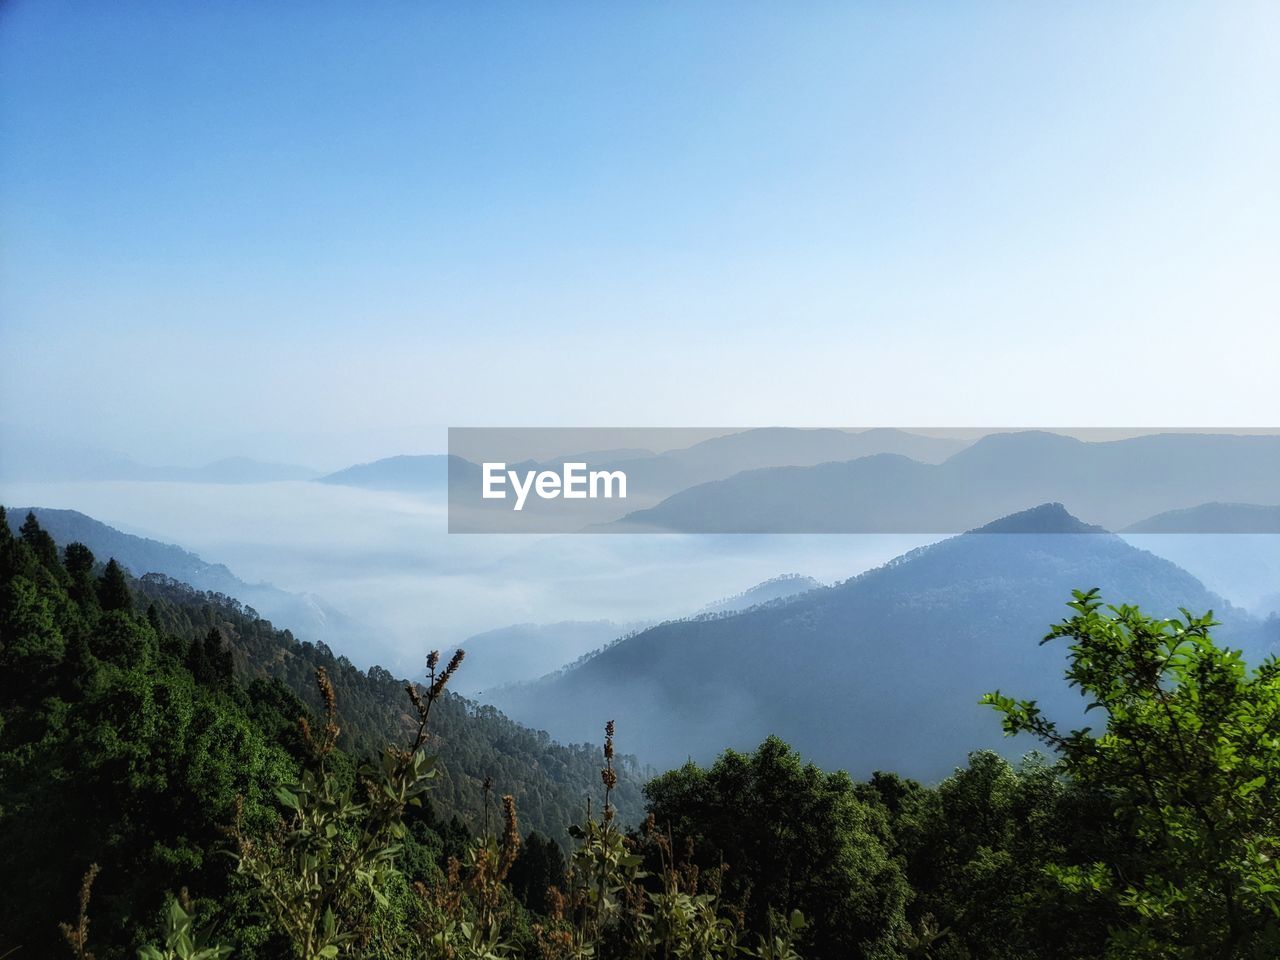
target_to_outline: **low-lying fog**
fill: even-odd
[[[444,505],[413,496],[308,482],[235,485],[152,482],[10,483],[3,485],[0,502],[77,510],[126,532],[178,545],[213,563],[225,563],[242,581],[267,582],[291,592],[314,593],[368,630],[340,651],[362,666],[379,663],[400,674],[416,674],[426,649],[452,647],[474,634],[514,623],[604,620],[627,623],[684,616],[782,573],[800,573],[826,583],[842,580],[936,538],[923,536],[447,535]],[[475,691],[489,685],[479,663],[473,663],[459,688]],[[549,647],[543,672],[550,672],[582,651],[557,649]]]
[[[362,667],[380,663],[399,674],[415,675],[427,648],[457,646],[474,634],[513,624],[609,620],[622,624],[685,616],[779,574],[798,572],[826,583],[845,579],[937,537],[915,535],[725,535],[577,535],[573,536],[447,535],[444,504],[409,495],[306,482],[227,485],[153,482],[7,483],[0,492],[0,503],[75,509],[124,531],[185,547],[212,563],[225,563],[242,581],[269,583],[290,592],[315,594],[360,626],[355,638],[333,645]],[[1280,536],[1146,535],[1126,538],[1185,567],[1232,602],[1263,614],[1280,606]],[[583,651],[550,639],[541,672],[550,672]],[[483,690],[492,680],[478,656],[460,678],[463,691]]]

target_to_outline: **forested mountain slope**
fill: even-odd
[[[187,569],[215,587],[201,591],[173,576],[151,573],[131,581],[142,612],[155,600],[163,629],[187,643],[204,637],[217,626],[232,650],[237,669],[248,677],[276,677],[313,709],[320,707],[314,683],[315,668],[325,666],[338,693],[344,729],[342,743],[360,754],[372,753],[405,729],[409,717],[404,680],[377,666],[363,672],[345,657],[336,656],[326,644],[298,640],[291,630],[278,628],[227,592],[243,585],[224,566],[208,564],[178,547],[124,534],[78,512],[37,510],[35,514],[61,548],[69,541],[91,542],[101,561],[115,556],[134,571]],[[566,827],[578,818],[585,798],[598,782],[599,746],[587,743],[569,747],[552,742],[547,735],[512,722],[496,710],[451,694],[440,705],[436,729],[442,761],[442,781],[436,799],[471,823],[481,811],[481,784],[487,775],[502,790],[518,796],[526,823],[561,840]],[[623,758],[619,809],[632,818],[640,811],[638,786],[631,776],[639,773]],[[608,717],[601,715],[588,739],[598,740]],[[22,519],[10,516],[10,528],[18,529]]]
[[[441,756],[441,776],[433,795],[447,810],[473,825],[483,813],[482,782],[489,776],[498,791],[516,795],[525,823],[561,841],[568,826],[579,819],[587,796],[595,793],[599,779],[600,746],[586,741],[568,746],[553,742],[545,732],[527,728],[507,718],[497,709],[452,693],[439,703],[433,719],[434,749]],[[237,668],[246,675],[277,678],[314,710],[322,708],[313,680],[316,667],[325,667],[337,693],[344,727],[342,743],[358,755],[370,754],[409,731],[411,720],[404,680],[377,666],[365,672],[324,645],[300,641],[224,598],[213,597],[166,578],[148,576],[136,585],[142,598],[167,600],[160,617],[164,630],[192,640],[216,626],[229,643]],[[633,822],[640,814],[639,767],[630,756],[619,757],[621,779],[618,805],[625,818]],[[600,739],[607,716],[602,715],[589,735]]]
[[[1257,655],[1280,636],[1280,622],[1261,623],[1219,599],[1183,569],[1081,522],[1055,503],[1006,518],[985,528],[917,550],[843,583],[739,614],[666,622],[606,648],[570,669],[537,682],[496,692],[499,704],[514,717],[572,739],[587,732],[580,719],[607,709],[628,729],[641,731],[631,745],[646,761],[663,764],[710,757],[723,746],[747,747],[775,733],[827,767],[842,767],[858,775],[885,768],[927,778],[941,776],[977,747],[1018,751],[1025,745],[1004,743],[977,700],[988,688],[1013,688],[1044,699],[1047,708],[1078,713],[1075,695],[1060,685],[1064,651],[1036,643],[1073,587],[1100,586],[1107,597],[1123,597],[1161,615],[1213,609],[1223,622],[1220,637]]]
[[[775,737],[748,753],[727,751],[709,767],[687,764],[646,784],[646,824],[624,836],[610,802],[620,798],[611,739],[588,755],[597,807],[581,820],[573,857],[527,828],[526,812],[509,796],[473,830],[439,808],[467,803],[465,751],[442,780],[432,778],[434,750],[478,742],[479,763],[499,766],[510,750],[526,766],[494,775],[495,793],[515,782],[532,810],[548,764],[562,760],[576,781],[573,752],[533,745],[515,724],[442,693],[444,680],[415,691],[415,710],[434,735],[405,737],[374,766],[358,763],[364,742],[402,724],[389,676],[361,674],[323,648],[299,643],[232,603],[160,577],[132,582],[114,560],[103,565],[81,544],[58,545],[31,517],[12,536],[0,507],[0,956],[192,957],[400,960],[427,957],[551,958],[572,955],[611,960],[680,956],[877,960],[1006,958],[1022,960],[1092,960],[1100,956],[1264,958],[1280,945],[1273,851],[1279,763],[1275,741],[1277,663],[1250,672],[1209,638],[1207,621],[1153,621],[1127,605],[1112,617],[1092,594],[1075,593],[1074,617],[1053,627],[1058,651],[1070,640],[1074,703],[1099,697],[1108,750],[1084,733],[1064,737],[1013,689],[989,698],[1010,728],[1036,731],[1059,763],[1030,760],[1016,768],[983,751],[934,788],[885,772],[863,782],[813,766]],[[761,705],[786,697],[795,651],[822,646],[823,617],[861,614],[852,585],[909,571],[915,611],[948,596],[943,578],[987,603],[1001,595],[974,583],[983,576],[1036,589],[1073,555],[1063,544],[1093,543],[1089,556],[1141,567],[1134,557],[1053,507],[1010,518],[832,589],[751,609],[749,616],[787,612],[794,631],[718,665],[761,674]],[[898,674],[874,674],[853,693],[892,688],[922,718],[920,736],[937,735],[929,705],[910,679],[922,658],[904,657]],[[1126,582],[1164,606],[1172,588],[1204,600],[1184,574],[1154,567]],[[679,652],[629,651],[626,639],[585,664],[622,652],[647,668],[680,666]],[[998,602],[980,630],[1017,619],[1018,605]],[[307,674],[318,665],[322,694],[312,698]],[[289,689],[305,685],[318,713]],[[669,669],[672,687],[688,687],[689,677]],[[838,598],[832,611],[810,601]]]
[[[311,640],[330,643],[353,643],[360,635],[360,628],[348,616],[313,594],[292,593],[265,583],[246,583],[223,564],[209,562],[197,555],[176,545],[126,533],[76,510],[34,507],[9,510],[9,527],[16,534],[28,513],[34,513],[40,525],[59,544],[81,542],[100,558],[114,558],[136,577],[158,572],[202,591],[225,595],[252,607],[268,618],[284,624]]]
[[[0,956],[13,944],[26,945],[34,956],[54,955],[58,920],[74,914],[74,891],[90,862],[104,868],[95,896],[100,938],[108,942],[150,930],[165,895],[190,882],[221,901],[220,909],[252,938],[253,912],[246,913],[231,860],[228,831],[239,816],[256,830],[268,829],[276,816],[275,788],[295,777],[303,756],[299,721],[309,715],[312,730],[325,712],[315,681],[322,667],[336,695],[341,752],[331,761],[350,778],[361,759],[376,757],[385,745],[410,741],[405,683],[376,668],[365,674],[323,646],[303,643],[233,601],[154,574],[135,581],[113,560],[105,565],[80,543],[60,548],[30,515],[13,536],[0,507],[0,851]],[[588,797],[601,795],[600,746],[564,747],[503,717],[498,711],[447,693],[434,704],[428,748],[441,759],[428,806],[415,814],[403,855],[420,874],[486,820],[485,780],[491,805],[504,792],[517,797],[522,824],[567,843],[567,825],[580,820]],[[634,765],[618,756],[619,781],[613,796],[622,817],[634,822],[642,805]]]

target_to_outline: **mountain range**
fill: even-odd
[[[840,462],[750,470],[680,491],[651,507],[633,511],[612,525],[618,532],[652,530],[690,533],[853,532],[948,533],[969,529],[990,519],[1046,502],[1064,502],[1077,514],[1110,529],[1120,529],[1158,514],[1214,502],[1270,505],[1280,501],[1280,436],[1171,433],[1093,442],[1041,431],[989,434],[939,463],[926,463],[897,454],[878,454]],[[1202,523],[1214,518],[1208,511],[1199,517]]]
[[[788,465],[805,466],[832,461],[844,461],[875,454],[892,453],[928,463],[939,462],[964,447],[964,441],[921,435],[894,429],[857,430],[781,428],[753,428],[730,433],[680,448],[657,453],[639,448],[623,448],[565,453],[552,460],[522,460],[507,464],[510,468],[541,469],[569,461],[586,463],[589,469],[624,470],[632,487],[650,497],[661,497],[700,483],[722,479],[745,470]],[[429,493],[443,488],[450,480],[478,490],[480,468],[475,461],[454,455],[434,454],[391,457],[357,465],[318,478],[320,482],[374,489]]]
[[[1280,534],[1280,507],[1254,504],[1212,502],[1184,509],[1163,512],[1123,528],[1125,533],[1156,533],[1165,534],[1206,533],[1241,534]]]
[[[317,476],[318,472],[308,467],[285,463],[268,462],[241,456],[224,458],[196,467],[158,466],[141,463],[122,454],[74,443],[51,440],[36,431],[11,424],[0,424],[0,437],[4,441],[0,460],[0,479],[10,481],[63,481],[86,482],[121,481],[158,481],[223,484],[238,484],[308,480]]]
[[[366,489],[426,493],[436,493],[447,488],[450,468],[458,458],[443,454],[400,455],[351,466],[317,478],[318,482]]]
[[[990,689],[1038,699],[1052,715],[1079,716],[1082,704],[1063,682],[1064,648],[1039,644],[1049,625],[1063,617],[1072,589],[1099,586],[1108,601],[1134,603],[1161,615],[1212,609],[1222,622],[1218,636],[1258,659],[1280,641],[1280,620],[1259,621],[1213,594],[1188,572],[1070,515],[1061,504],[1045,504],[908,554],[842,583],[743,611],[663,623],[610,645],[567,670],[527,684],[492,692],[497,705],[517,720],[548,729],[555,737],[576,739],[589,732],[582,719],[606,713],[617,719],[621,740],[650,762],[662,765],[709,758],[726,745],[746,749],[775,733],[821,764],[865,775],[876,769],[893,769],[928,780],[942,776],[974,749],[986,747],[1019,754],[1031,744],[1004,742],[996,717],[976,702]]]
[[[592,620],[549,623],[519,623],[480,632],[469,637],[459,645],[467,653],[468,673],[459,678],[458,690],[474,693],[538,677],[563,664],[568,664],[617,638],[646,627],[648,623],[621,624],[610,620]]]
[[[1110,530],[1138,533],[1278,532],[1280,525],[1280,435],[1157,433],[1110,441],[1086,440],[1044,431],[996,432],[971,441],[894,429],[851,430],[780,428],[738,430],[680,448],[656,452],[630,447],[581,452],[543,461],[525,460],[507,466],[520,471],[558,468],[568,458],[593,470],[622,470],[628,478],[628,499],[541,503],[523,517],[521,530],[716,533],[944,533],[960,531],[1043,502],[1063,502],[1075,513]],[[510,503],[480,498],[480,464],[451,454],[401,455],[355,465],[321,476],[309,468],[235,457],[194,468],[147,466],[105,451],[58,449],[19,432],[8,438],[0,478],[34,480],[141,480],[223,484],[248,484],[309,479],[326,484],[450,498],[451,528],[464,532],[510,529]]]
[[[721,480],[746,471],[786,466],[806,467],[885,454],[903,456],[922,463],[938,463],[962,449],[966,443],[956,439],[927,436],[896,429],[881,428],[858,431],[774,427],[749,429],[701,441],[686,448],[640,457],[583,455],[590,469],[624,470],[635,488],[654,495],[670,494],[691,486]]]
[[[482,632],[468,637],[460,646],[466,650],[470,670],[483,679],[481,684],[465,681],[457,689],[483,696],[499,688],[528,681],[548,673],[571,668],[573,664],[604,646],[649,628],[655,621],[620,623],[608,620],[566,621],[547,624],[521,623]],[[785,599],[822,586],[816,579],[798,574],[785,574],[766,580],[737,594],[705,605],[698,611],[699,615],[728,613]]]
[[[1051,710],[1070,711],[1080,706],[1061,684],[1062,651],[1036,645],[1048,625],[1061,616],[1072,588],[1101,587],[1109,600],[1139,603],[1159,613],[1213,608],[1223,622],[1220,635],[1257,658],[1280,641],[1280,619],[1262,620],[1228,604],[1183,569],[1073,516],[1058,504],[1047,504],[1002,518],[830,587],[796,575],[773,578],[732,597],[707,605],[696,616],[648,625],[604,621],[517,625],[473,636],[465,645],[478,669],[487,658],[518,682],[500,686],[485,678],[486,699],[515,720],[565,742],[594,741],[601,718],[615,718],[624,747],[655,765],[709,757],[727,745],[749,748],[771,733],[779,734],[825,765],[864,773],[880,766],[926,778],[938,777],[978,746],[1022,750],[1003,743],[992,717],[975,705],[979,695],[994,687],[1041,699]],[[136,574],[155,573],[248,602],[305,637],[321,640],[334,612],[307,623],[314,612],[306,600],[263,585],[246,585],[226,569],[178,548],[121,533],[80,513],[37,509],[37,516],[59,542],[81,540],[100,557],[114,556]],[[554,674],[542,674],[581,649],[586,654]],[[547,659],[547,647],[568,643],[574,651]],[[395,678],[381,670],[388,698]],[[9,513],[15,529],[26,511]]]

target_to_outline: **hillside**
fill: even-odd
[[[163,628],[186,642],[202,638],[216,625],[230,644],[238,670],[246,676],[276,677],[313,709],[320,708],[313,673],[321,665],[328,671],[338,693],[344,730],[342,743],[357,753],[370,754],[403,732],[408,722],[405,681],[376,666],[364,672],[322,643],[303,642],[223,592],[202,591],[167,574],[148,573],[131,581],[144,611],[148,601],[159,601]],[[441,702],[435,724],[442,761],[442,783],[435,796],[466,822],[474,822],[482,808],[481,783],[489,775],[500,790],[516,794],[527,824],[563,841],[566,827],[578,818],[584,799],[599,783],[599,741],[606,717],[602,714],[581,746],[561,746],[544,734],[510,721],[497,710],[452,694]],[[51,521],[47,531],[61,547],[68,533],[87,534],[107,547],[96,553],[101,561],[114,556],[113,546],[144,570],[156,564],[140,561],[148,558],[189,564],[191,572],[231,576],[225,567],[215,567],[176,547],[125,535],[74,511],[37,511],[38,519]],[[625,764],[619,807],[627,817],[637,818],[640,810],[637,766]],[[26,514],[8,513],[10,528],[19,528]]]
[[[714,956],[902,960],[938,943],[947,957],[1097,958],[1141,936],[1179,940],[1126,901],[1184,890],[1197,911],[1188,956],[1261,957],[1276,939],[1273,867],[1251,855],[1260,841],[1272,847],[1280,756],[1266,730],[1277,718],[1274,670],[1251,674],[1207,635],[1207,621],[1190,625],[1195,644],[1129,606],[1111,615],[1083,594],[1063,632],[1077,643],[1072,670],[1086,699],[1101,698],[1109,746],[1101,760],[1088,734],[1059,738],[1032,707],[996,697],[1007,724],[1037,730],[1060,764],[1032,757],[1015,766],[981,750],[934,787],[885,771],[863,782],[815,767],[774,736],[747,753],[730,749],[705,768],[689,762],[645,784],[650,829],[624,837],[608,803],[636,804],[634,765],[613,756],[612,725],[604,748],[564,749],[436,686],[414,691],[427,738],[396,703],[401,682],[376,669],[364,674],[323,647],[299,643],[234,602],[153,574],[132,582],[115,561],[102,565],[79,543],[61,550],[31,517],[13,538],[0,514],[0,954],[98,957],[279,957],[564,956],[564,943],[600,959],[699,955],[708,935],[724,946]],[[956,609],[955,588],[992,607],[977,627],[990,636],[1019,613],[981,579],[1040,592],[1039,577],[1070,565],[1061,544],[1121,547],[1109,560],[1141,575],[1130,583],[1162,601],[1165,587],[1196,596],[1196,583],[1158,560],[1143,573],[1132,548],[1075,520],[1059,505],[1045,505],[911,555],[843,585],[688,623],[726,624],[790,610],[792,623],[769,643],[709,644],[726,682],[755,681],[763,709],[787,699],[803,646],[823,647],[824,616],[858,629],[871,618],[844,594],[880,577],[876,598],[911,602],[895,616],[911,623],[920,603]],[[921,691],[922,662],[953,669],[936,650],[913,649],[895,676],[871,669],[834,720],[850,722],[873,693],[905,700],[918,739],[940,736],[933,705],[946,697],[950,676]],[[583,661],[587,669],[621,652],[632,671],[662,669],[660,681],[686,690],[701,652],[627,648],[655,627]],[[572,834],[581,844],[570,862],[554,841],[522,830],[572,800],[577,786],[606,805]],[[1044,881],[1052,873],[1124,878],[1123,902],[1075,897]],[[602,889],[627,906],[607,927],[562,904]],[[358,764],[366,750],[412,727],[420,737],[376,767]],[[826,688],[811,674],[793,708],[822,723]],[[834,723],[834,733],[865,742],[885,732]],[[1230,890],[1259,890],[1243,907],[1216,894],[1227,876]],[[192,915],[218,949],[190,950]],[[670,923],[672,901],[697,909],[695,920]],[[475,783],[480,769],[492,774],[500,804]],[[822,680],[839,675],[838,657],[825,650]],[[777,916],[793,917],[779,941]],[[1185,825],[1171,842],[1163,826]],[[311,692],[318,667],[324,694]],[[707,732],[689,725],[690,743]],[[835,611],[814,608],[827,595]]]
[[[655,506],[629,513],[614,528],[701,532],[958,532],[1043,502],[1060,501],[1086,520],[1116,530],[1160,512],[1211,502],[1268,503],[1277,498],[1276,477],[1280,475],[1280,437],[1191,434],[1158,434],[1105,442],[1087,442],[1043,431],[991,434],[936,465],[889,453],[838,462],[754,470],[678,492]]]
[[[799,574],[782,574],[760,583],[736,595],[708,604],[698,613],[707,614],[723,613],[744,610],[757,605],[785,599],[819,588],[823,585],[814,578]]]
[[[467,651],[469,675],[460,677],[456,688],[465,692],[485,690],[538,677],[595,650],[616,638],[645,627],[647,623],[617,623],[607,620],[565,621],[547,624],[529,623],[514,624],[482,632],[467,638],[460,646]]]
[[[34,513],[42,527],[60,544],[80,541],[99,557],[114,558],[135,576],[158,573],[190,585],[198,590],[231,597],[277,622],[287,623],[293,630],[310,639],[331,644],[350,643],[360,636],[360,627],[346,615],[315,595],[291,593],[267,584],[247,584],[223,564],[210,563],[193,553],[175,545],[125,533],[78,511],[36,507],[11,509],[8,513],[9,527],[16,533],[28,513]]]
[[[1280,635],[1280,624],[1264,625],[1226,604],[1185,571],[1106,533],[1093,532],[1059,505],[1047,505],[910,553],[841,584],[740,613],[664,623],[619,642],[563,672],[530,685],[499,691],[497,701],[511,716],[572,739],[586,732],[578,718],[608,708],[627,729],[642,731],[631,745],[646,761],[662,764],[706,758],[725,744],[744,748],[776,733],[826,766],[846,768],[858,776],[876,769],[896,769],[923,779],[941,776],[977,747],[1017,753],[1029,745],[1006,742],[977,697],[996,687],[1040,697],[1051,712],[1078,711],[1075,695],[1060,688],[1063,649],[1038,645],[1047,625],[1061,618],[1072,588],[1100,586],[1105,596],[1169,615],[1184,607],[1218,612],[1225,640],[1257,651]]]

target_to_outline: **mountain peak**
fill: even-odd
[[[1006,534],[1013,533],[1055,534],[1062,533],[1107,533],[1103,527],[1085,523],[1071,514],[1062,503],[1054,502],[1039,505],[998,519],[968,532],[981,534],[992,533]]]

